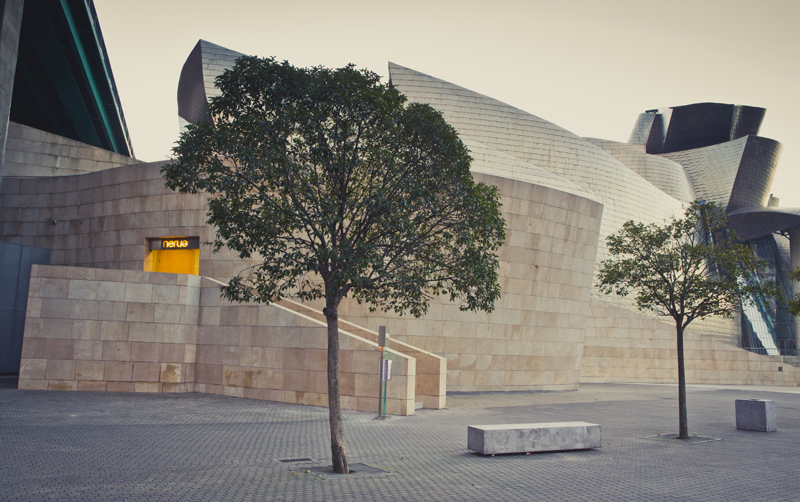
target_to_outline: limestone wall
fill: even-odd
[[[166,189],[160,172],[163,162],[127,166],[75,176],[21,179],[5,179],[0,194],[0,234],[5,242],[51,248],[51,265],[61,265],[142,271],[148,253],[147,238],[170,236],[198,236],[201,243],[213,239],[213,229],[206,224],[206,195],[182,194]],[[201,246],[199,275],[227,280],[237,271],[249,264],[225,249],[214,254],[209,246]]]
[[[195,276],[128,271],[34,265],[32,269],[19,382],[19,389],[82,390],[141,392],[185,392],[193,390],[196,335],[200,294],[200,278]]]
[[[5,156],[5,177],[32,177],[72,175],[100,171],[124,165],[142,163],[133,158],[17,123],[9,122]]]
[[[589,316],[581,366],[581,382],[607,383],[614,382],[662,383],[677,383],[677,355],[675,326],[670,323],[654,319],[592,299]],[[800,385],[800,369],[784,363],[782,357],[759,355],[720,341],[699,334],[691,329],[684,334],[684,353],[687,383],[694,384]]]
[[[202,392],[302,404],[327,405],[326,355],[327,333],[325,324],[277,305],[231,304],[219,298],[218,282],[189,275],[34,265],[32,272],[19,382],[19,389],[148,392]],[[340,335],[340,375],[342,408],[377,412],[379,350],[377,344],[341,330]],[[388,349],[388,358],[393,359],[393,378],[388,386],[387,413],[407,415],[414,412],[416,359]]]
[[[327,324],[293,311],[280,305],[233,304],[219,297],[219,282],[205,279],[202,291],[197,344],[196,391],[301,404],[327,406]],[[342,408],[377,412],[379,349],[377,344],[340,329],[340,388]],[[392,379],[387,386],[387,414],[410,415],[414,414],[416,371],[416,359],[388,349],[385,356],[393,361]]]
[[[505,245],[499,250],[502,296],[491,314],[460,311],[458,305],[441,298],[434,299],[427,314],[420,319],[381,312],[369,312],[368,307],[346,298],[340,305],[340,318],[372,331],[385,324],[392,338],[447,359],[447,389],[453,391],[563,390],[577,389],[581,357],[602,205],[586,198],[539,185],[476,173],[474,179],[498,186],[502,197],[503,213],[508,227]],[[323,305],[318,302],[311,305],[320,310]]]
[[[441,409],[445,407],[446,397],[446,384],[447,362],[445,358],[410,345],[390,336],[387,340],[387,347],[394,351],[410,356],[416,360],[416,373],[415,398],[417,402],[422,402],[424,408]],[[377,343],[379,335],[376,331],[371,331],[344,320],[340,318],[339,323],[340,329],[356,335],[360,338]],[[279,305],[308,316],[321,322],[325,321],[324,314],[303,304],[288,300],[282,300]]]
[[[573,183],[523,165],[509,164],[514,169],[526,169],[527,182],[475,173],[475,180],[499,186],[507,228],[507,242],[500,250],[500,284],[503,294],[492,314],[464,313],[446,299],[435,299],[428,314],[420,319],[373,313],[353,301],[345,299],[339,317],[374,333],[384,323],[396,340],[447,359],[447,386],[452,390],[561,390],[577,388],[589,294],[603,206]],[[142,271],[148,251],[147,238],[164,236],[198,236],[201,243],[212,240],[214,230],[206,224],[206,196],[182,194],[165,189],[160,174],[161,162],[127,166],[79,176],[6,180],[2,188],[0,220],[6,242],[51,248],[51,265],[61,265]],[[224,281],[251,263],[224,249],[214,255],[209,246],[201,246],[199,274]],[[442,384],[422,378],[426,406],[443,407]],[[486,149],[481,155],[482,160],[503,155]],[[432,365],[439,379],[438,362]],[[322,304],[312,304],[319,311]]]

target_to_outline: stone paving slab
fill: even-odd
[[[673,500],[677,501],[800,500],[798,452],[800,448],[800,394],[767,389],[688,387],[689,433],[723,439],[709,443],[687,443],[649,439],[654,435],[677,432],[677,387],[661,385],[585,384],[577,392],[449,393],[447,410],[418,410],[415,416],[376,421],[370,413],[344,412],[349,462],[376,468],[351,476],[321,475],[319,468],[330,465],[327,409],[200,394],[146,394],[21,391],[0,384],[0,501],[58,500],[295,501],[524,501]],[[484,457],[466,450],[467,424],[586,421],[603,425],[603,446],[597,450]],[[735,429],[734,399],[771,399],[776,401],[778,431],[770,434]],[[312,459],[297,463],[279,462],[291,458]]]

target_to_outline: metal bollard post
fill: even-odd
[[[378,409],[378,415],[375,419],[382,419],[385,413],[385,408],[382,414],[382,402],[385,402],[384,389],[384,348],[386,344],[387,335],[386,332],[386,326],[379,326],[379,333],[378,344],[380,348],[379,373],[379,386]]]
[[[386,411],[387,387],[388,382],[392,377],[392,361],[384,359],[382,362],[383,398],[383,410],[382,415],[385,419]]]

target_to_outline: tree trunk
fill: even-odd
[[[679,406],[679,432],[678,439],[689,439],[688,432],[687,405],[686,398],[685,366],[684,365],[684,346],[683,342],[684,328],[679,320],[677,323],[677,344],[678,366]]]
[[[339,299],[326,297],[326,306],[323,312],[326,316],[328,337],[327,371],[328,381],[329,417],[331,436],[332,466],[334,472],[341,474],[350,474],[346,456],[341,407],[339,376],[339,346],[338,313]]]

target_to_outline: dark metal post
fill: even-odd
[[[384,356],[384,348],[386,344],[386,326],[379,326],[379,333],[378,344],[380,348],[379,373],[379,386],[378,409],[378,414],[377,419],[383,419],[382,407],[381,403],[383,402],[383,391],[384,387],[383,383],[384,379],[384,366],[383,362]]]

